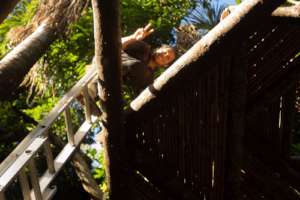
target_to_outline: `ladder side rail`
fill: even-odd
[[[36,154],[43,145],[47,138],[37,137],[39,138],[35,138],[33,141],[25,151],[17,158],[15,162],[13,162],[7,170],[1,175],[0,180],[0,192],[4,191],[9,185],[16,177],[25,166],[29,163],[31,159],[33,159]]]
[[[22,171],[28,163],[30,167],[30,176],[34,192],[30,192],[33,199],[43,199],[42,195],[56,175],[65,163],[75,151],[78,146],[91,128],[91,122],[95,122],[96,119],[91,120],[91,117],[86,117],[86,120],[74,135],[72,128],[71,118],[69,110],[69,107],[71,103],[81,92],[86,91],[87,85],[96,75],[96,71],[90,71],[63,97],[47,116],[39,124],[35,130],[30,133],[0,165],[0,187],[1,199],[5,199],[5,190],[14,179],[19,175],[20,182],[24,198],[26,197],[28,188],[24,188],[22,185],[25,179]],[[66,119],[67,132],[69,140],[69,144],[74,148],[66,154],[63,150],[68,148],[68,143],[54,161],[50,146],[48,139],[48,130],[52,124],[64,111]],[[35,172],[34,157],[36,154],[43,146],[48,167],[45,174],[48,173],[52,175],[47,184],[41,185],[43,177],[39,178]],[[86,116],[90,115],[90,109],[86,105],[85,112]],[[59,159],[64,158],[62,163],[60,163]],[[66,158],[64,154],[68,155]],[[88,101],[84,100],[87,104]]]
[[[81,78],[73,87],[57,104],[52,110],[39,124],[34,130],[25,137],[22,141],[9,155],[0,165],[0,177],[4,173],[7,168],[21,155],[30,144],[34,138],[44,135],[51,125],[70,103],[73,100],[79,95],[82,90],[82,88],[88,84],[96,75],[97,74],[96,70],[91,70],[86,73],[86,75]]]
[[[0,192],[4,191],[15,178],[17,176],[24,172],[21,171],[26,165],[31,163],[30,171],[31,175],[31,180],[35,182],[35,188],[37,195],[36,199],[39,199],[39,191],[44,192],[59,172],[63,166],[75,151],[82,141],[90,129],[92,124],[86,120],[81,126],[78,130],[74,136],[74,144],[68,143],[59,154],[53,162],[53,158],[49,158],[52,154],[49,142],[47,137],[43,138],[44,137],[38,137],[24,152],[11,166],[0,178],[0,186],[1,184]],[[37,176],[35,172],[36,171],[34,166],[32,163],[36,154],[42,147],[46,148],[48,152],[46,157],[48,165],[48,168],[45,173],[43,177],[40,178],[38,182],[41,186],[41,189],[38,189],[37,182],[38,178],[34,178]],[[95,117],[92,122],[96,121]],[[22,188],[22,182],[21,185]]]

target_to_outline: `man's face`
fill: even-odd
[[[155,53],[155,61],[158,65],[162,66],[166,66],[172,62],[175,58],[175,53],[173,49],[171,48],[166,47],[162,47],[158,49],[157,49]]]

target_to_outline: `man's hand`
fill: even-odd
[[[151,23],[148,24],[144,27],[143,28],[139,28],[134,32],[136,33],[133,33],[132,37],[137,40],[142,40],[155,31],[154,30],[152,27]]]
[[[150,22],[149,24],[142,28],[139,28],[132,34],[128,36],[122,38],[121,41],[122,45],[122,49],[124,49],[131,43],[135,41],[143,40],[145,38],[149,35],[154,32],[154,29],[150,26],[152,26]]]

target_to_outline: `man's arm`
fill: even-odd
[[[122,44],[122,49],[124,49],[131,43],[138,40],[142,40],[155,31],[154,30],[153,27],[152,29],[150,22],[149,24],[142,28],[138,28],[133,34],[122,38],[121,40]]]

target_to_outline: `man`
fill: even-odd
[[[154,72],[160,68],[164,68],[168,66],[174,60],[176,55],[175,50],[171,47],[167,45],[163,45],[157,49],[151,50],[151,47],[146,43],[142,41],[145,37],[151,34],[154,30],[151,26],[151,24],[149,24],[143,28],[137,29],[132,35],[122,38],[122,46],[123,50],[122,55],[122,72],[124,83],[130,87],[132,87],[135,93],[137,94],[146,87],[153,82],[154,78]]]
[[[134,96],[136,96],[146,87],[153,82],[154,78],[154,72],[160,68],[164,68],[168,66],[174,60],[176,56],[175,51],[172,47],[167,45],[163,45],[156,49],[152,50],[150,46],[142,40],[155,31],[151,27],[151,23],[142,28],[139,28],[131,35],[122,38],[122,53],[121,57],[122,61],[122,76],[124,84],[133,89],[134,93]],[[90,95],[92,99],[97,100],[97,81],[95,78],[88,86]]]

